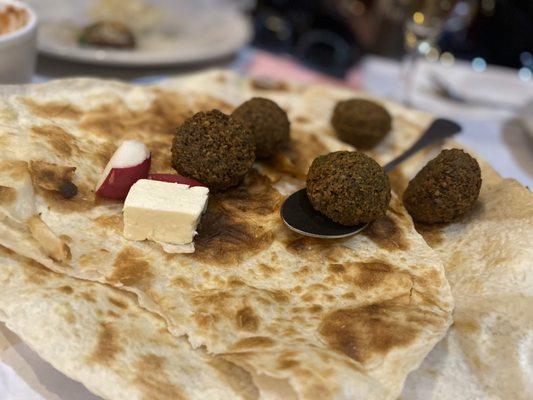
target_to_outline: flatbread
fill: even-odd
[[[185,338],[175,338],[169,333],[163,320],[139,307],[134,296],[101,284],[83,281],[55,273],[31,260],[19,256],[0,246],[0,319],[42,357],[67,376],[83,383],[89,390],[107,399],[143,399],[179,400],[193,398],[239,399],[257,399],[259,394],[249,373],[220,357],[210,357],[203,349],[193,350]]]
[[[514,179],[502,179],[487,163],[478,158],[481,166],[483,183],[479,199],[473,211],[458,222],[440,226],[418,226],[418,230],[443,260],[456,304],[453,324],[444,340],[432,351],[419,369],[411,374],[402,395],[402,399],[530,399],[533,392],[533,246],[533,194]],[[403,173],[408,177],[412,176],[436,153],[435,151],[403,165]],[[457,147],[456,143],[451,143],[446,147]]]
[[[451,321],[452,300],[440,260],[414,229],[410,219],[395,196],[386,217],[375,222],[363,235],[340,241],[313,240],[292,234],[282,223],[278,211],[283,198],[274,185],[285,194],[303,183],[297,169],[309,162],[310,154],[294,143],[286,157],[295,168],[292,175],[275,163],[256,167],[239,187],[211,197],[193,255],[167,255],[156,243],[128,241],[122,237],[121,203],[93,197],[92,189],[107,160],[122,139],[140,139],[153,151],[153,172],[171,172],[169,150],[175,126],[192,112],[217,107],[229,113],[233,104],[204,90],[195,76],[189,86],[175,82],[161,87],[137,87],[113,82],[83,79],[51,82],[45,85],[5,88],[0,116],[1,165],[0,186],[5,187],[0,236],[1,244],[54,270],[78,278],[105,283],[136,294],[142,307],[163,316],[173,336],[186,336],[194,348],[205,346],[208,352],[219,355],[250,372],[263,397],[319,399],[394,398],[400,393],[404,380],[445,333]],[[331,138],[322,139],[319,132],[293,129],[293,136],[305,143],[313,141],[321,154],[343,146]],[[63,200],[54,188],[67,176],[80,188],[75,199]],[[291,93],[297,106],[300,92]],[[252,81],[240,80],[241,84],[253,87]],[[408,142],[395,144],[398,149],[407,146]]]

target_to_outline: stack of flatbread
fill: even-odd
[[[91,391],[107,399],[393,399],[400,396],[408,374],[424,364],[410,377],[403,396],[410,398],[526,396],[528,347],[531,277],[527,267],[531,254],[533,207],[530,193],[515,182],[503,181],[484,164],[484,187],[478,206],[467,219],[444,227],[415,227],[396,194],[385,217],[374,222],[362,235],[334,242],[299,237],[283,226],[278,214],[284,196],[303,185],[308,166],[316,155],[350,147],[335,140],[329,124],[330,111],[338,100],[363,94],[318,86],[301,86],[246,79],[227,72],[216,71],[168,81],[158,87],[138,87],[115,82],[83,79],[0,89],[0,319],[48,362],[68,376],[83,383]],[[170,172],[170,144],[177,125],[197,111],[218,108],[226,113],[251,96],[271,97],[287,111],[292,122],[292,141],[286,152],[268,163],[257,164],[239,187],[211,196],[197,236],[195,254],[167,254],[157,243],[128,241],[122,237],[122,203],[95,197],[93,189],[108,159],[123,139],[142,140],[152,152],[152,172]],[[431,116],[384,102],[394,118],[393,132],[370,154],[383,163],[406,150],[432,120]],[[400,190],[409,176],[422,166],[424,154],[395,174],[395,186]],[[65,179],[73,180],[79,191],[73,199],[64,199],[57,190]],[[453,293],[456,305],[455,324],[439,346],[452,321]]]

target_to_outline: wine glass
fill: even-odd
[[[458,0],[392,0],[393,6],[395,6],[403,19],[403,24],[404,44],[406,52],[402,68],[403,81],[402,102],[407,105],[411,105],[417,63],[420,57],[432,49],[435,45],[444,28],[445,24]]]

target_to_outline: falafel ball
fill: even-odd
[[[267,158],[272,156],[285,148],[289,144],[290,130],[290,123],[286,112],[282,109],[274,102],[265,98],[255,97],[240,105],[232,114],[232,117],[250,125],[255,140],[256,148],[256,156],[259,158]]]
[[[213,110],[208,112],[200,112],[188,119],[178,128],[172,144],[172,166],[178,173],[195,179],[206,184],[211,190],[222,190],[238,184],[250,169],[255,159],[255,150],[253,137],[251,131],[244,125],[218,110]]]
[[[378,144],[391,129],[392,123],[392,117],[384,107],[372,101],[361,99],[350,99],[336,103],[331,120],[331,122],[339,139],[354,146],[359,149],[369,149]]]
[[[479,195],[482,182],[480,167],[475,159],[460,149],[442,150],[436,158],[428,162],[426,166],[411,180],[403,196],[403,202],[409,213],[415,221],[425,223],[443,223],[451,221],[471,210]]]
[[[372,221],[384,215],[391,199],[391,191],[389,179],[382,167],[373,159],[358,151],[339,151],[317,157],[313,162],[309,170],[307,178],[307,194],[313,207],[334,221],[343,225],[352,226]]]

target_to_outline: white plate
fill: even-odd
[[[54,57],[91,64],[137,67],[156,66],[164,66],[207,61],[232,54],[250,41],[252,31],[250,21],[240,12],[234,8],[218,6],[216,1],[205,0],[192,2],[182,1],[154,1],[165,15],[165,22],[157,32],[139,35],[137,39],[138,45],[136,49],[128,50],[94,48],[80,46],[77,41],[80,28],[91,22],[87,11],[92,2],[77,0],[66,2],[62,0],[31,0],[41,20],[38,36],[38,48],[41,53]]]

